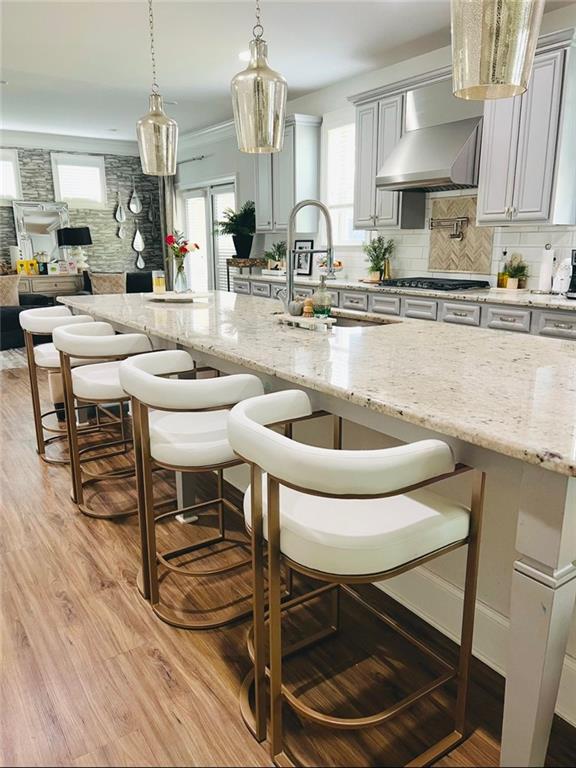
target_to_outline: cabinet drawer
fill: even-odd
[[[526,333],[530,333],[531,315],[530,310],[526,310],[510,309],[505,307],[500,309],[492,308],[487,308],[487,328],[507,330]]]
[[[42,293],[55,294],[60,293],[64,294],[69,293],[74,293],[78,288],[78,284],[77,279],[73,276],[70,277],[58,278],[45,277],[31,280],[31,289],[32,293]]]
[[[441,307],[441,315],[440,319],[444,322],[468,325],[475,326],[479,326],[480,322],[481,309],[479,305],[459,303],[444,302]]]
[[[576,313],[543,312],[535,317],[535,332],[541,335],[576,340]]]
[[[19,293],[27,293],[31,292],[31,280],[21,277],[18,283],[18,289]]]
[[[295,298],[307,298],[311,296],[314,292],[314,288],[299,287],[295,287],[294,294]]]
[[[332,307],[339,307],[339,295],[338,291],[334,290],[330,290],[329,293],[331,297],[331,303]]]
[[[271,293],[271,287],[269,283],[264,283],[252,282],[251,289],[252,295],[264,297],[270,297]]]
[[[436,320],[437,316],[437,302],[429,300],[407,298],[403,300],[404,310],[404,315],[408,317],[420,319]]]
[[[244,280],[234,279],[233,284],[234,292],[242,294],[250,294],[250,283],[248,280]]]
[[[363,311],[367,311],[368,307],[368,295],[366,294],[355,292],[342,292],[342,298],[341,307],[344,308]]]
[[[372,295],[370,298],[370,310],[375,313],[394,315],[400,315],[400,297],[396,296],[378,295]]]

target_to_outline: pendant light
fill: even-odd
[[[455,96],[469,100],[481,100],[507,98],[521,94],[526,90],[532,67],[544,6],[546,0],[451,0],[452,57],[453,65],[453,91]]]
[[[137,122],[137,133],[142,169],[144,174],[155,176],[173,176],[176,172],[176,162],[178,131],[177,123],[165,114],[163,107],[163,99],[159,92],[156,71],[156,60],[154,40],[154,24],[152,0],[148,0],[149,18],[150,47],[152,67],[152,91],[149,98],[149,112]]]
[[[267,60],[267,44],[263,37],[264,30],[260,18],[260,1],[256,0],[256,24],[253,28],[253,38],[250,44],[250,60],[247,68],[234,77],[231,84],[231,91],[238,146],[240,151],[255,154],[266,154],[280,151],[283,145],[285,116],[287,93],[287,83],[283,76],[269,67]]]

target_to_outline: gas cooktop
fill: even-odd
[[[381,286],[407,288],[413,288],[426,290],[451,291],[456,292],[466,290],[478,290],[490,288],[490,282],[483,280],[470,280],[427,277],[407,277],[403,278],[384,280],[379,283]]]

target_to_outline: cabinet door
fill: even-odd
[[[378,129],[377,158],[375,171],[376,173],[390,154],[400,139],[402,132],[402,118],[403,96],[399,95],[379,102]],[[381,227],[398,226],[399,197],[401,193],[387,190],[376,190],[376,224]]]
[[[512,207],[512,218],[516,221],[533,221],[546,222],[550,217],[550,211],[559,121],[564,51],[536,56],[528,89],[521,99],[521,108],[517,166]]]
[[[359,229],[375,228],[376,187],[375,182],[377,154],[378,124],[378,102],[358,107],[356,114],[356,134],[355,138],[356,152],[354,202],[354,228]]]
[[[273,194],[273,231],[287,229],[289,216],[295,202],[295,125],[290,125],[285,128],[284,144],[282,151],[273,155],[272,166]]]
[[[486,101],[484,112],[481,158],[477,207],[477,223],[492,223],[509,221],[511,212],[513,198],[521,104],[521,97]]]
[[[257,231],[272,231],[273,225],[272,173],[272,160],[270,155],[257,155],[255,159],[255,209],[256,227]]]

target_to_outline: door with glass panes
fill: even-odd
[[[222,219],[224,211],[228,208],[236,209],[235,188],[234,183],[225,183],[188,190],[181,195],[181,220],[185,238],[201,246],[199,250],[191,253],[186,260],[186,268],[191,288],[196,291],[217,290],[227,290],[226,260],[235,255],[232,237],[228,235],[221,235],[217,229],[217,222]]]

